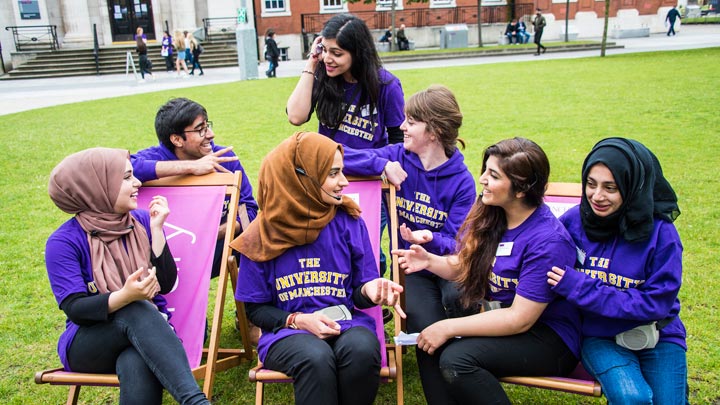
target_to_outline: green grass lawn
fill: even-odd
[[[477,177],[484,147],[513,135],[528,137],[542,146],[551,159],[551,180],[578,182],[582,160],[594,143],[607,136],[624,136],[640,140],[655,152],[678,195],[682,214],[676,222],[684,244],[684,284],[679,296],[683,305],[681,316],[688,330],[690,403],[717,403],[720,399],[720,351],[716,329],[720,322],[720,280],[718,268],[720,208],[714,193],[719,188],[720,150],[720,91],[705,78],[715,77],[720,48],[699,50],[634,54],[597,58],[535,61],[395,72],[402,81],[406,97],[434,83],[445,84],[457,94],[465,118],[460,135],[467,141],[466,162]],[[134,151],[156,143],[153,127],[155,110],[171,97],[186,96],[207,106],[220,145],[233,145],[252,181],[256,180],[262,156],[298,128],[288,125],[283,106],[297,79],[260,80],[175,90],[53,107],[4,116],[0,120],[7,149],[1,156],[0,265],[3,290],[0,310],[0,404],[57,404],[65,401],[66,388],[33,384],[34,371],[59,366],[55,343],[64,326],[64,317],[53,298],[44,268],[43,251],[46,237],[67,218],[47,197],[48,173],[63,157],[75,151],[94,146],[120,147]],[[248,365],[218,374],[215,385],[215,404],[245,404],[253,402],[254,388],[247,380]],[[549,391],[507,386],[514,404],[558,403],[598,404],[605,401]],[[405,397],[408,404],[424,403],[412,352],[405,356]],[[83,388],[81,403],[117,403],[117,389]],[[291,386],[268,387],[268,404],[290,403]],[[240,344],[232,326],[231,313],[227,310],[221,344],[227,348]],[[394,386],[383,385],[377,403],[394,404]],[[317,129],[315,119],[301,128],[308,130]]]

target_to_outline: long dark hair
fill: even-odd
[[[460,275],[461,297],[463,305],[468,306],[475,304],[485,297],[488,286],[489,277],[500,241],[507,228],[506,212],[500,207],[482,204],[482,196],[479,196],[458,232],[458,244],[461,248],[458,254]],[[482,174],[486,169],[487,160],[493,155],[499,160],[499,167],[511,182],[511,193],[524,193],[523,203],[530,207],[541,206],[549,176],[550,168],[548,159],[543,150],[536,143],[524,138],[517,138],[503,140],[487,148],[483,159]]]
[[[379,70],[381,63],[374,44],[373,36],[364,21],[351,14],[338,14],[331,18],[324,26],[321,36],[328,39],[335,39],[339,47],[351,54],[352,60],[350,70],[353,77],[357,80],[360,91],[359,105],[369,104],[369,111],[373,113],[377,104],[380,87]],[[318,120],[324,125],[330,128],[338,128],[347,110],[344,98],[344,79],[340,77],[331,78],[327,76],[322,59],[316,72],[317,84],[313,89],[312,106],[316,109]],[[352,115],[359,114],[360,107],[354,111]]]

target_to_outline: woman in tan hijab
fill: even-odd
[[[147,210],[137,210],[137,198],[140,182],[134,177],[128,151],[119,149],[92,148],[67,157],[51,171],[48,191],[51,199],[63,211],[74,215],[50,236],[46,245],[46,265],[50,283],[58,304],[67,316],[66,329],[60,337],[58,352],[65,369],[69,371],[97,373],[117,373],[120,383],[120,404],[161,404],[163,387],[181,404],[205,404],[209,403],[192,376],[182,344],[167,321],[169,317],[162,294],[169,293],[177,279],[177,270],[163,234],[163,225],[169,213],[166,198],[155,195]]]
[[[259,176],[258,202],[262,210],[241,236],[230,244],[242,254],[235,298],[245,303],[249,319],[263,330],[258,345],[258,356],[267,368],[283,372],[294,378],[295,404],[373,404],[379,385],[380,351],[373,318],[355,308],[366,308],[376,305],[397,305],[402,286],[380,277],[365,223],[361,220],[359,206],[342,192],[349,183],[343,174],[343,146],[320,134],[299,132],[284,141],[266,156],[262,163]]]

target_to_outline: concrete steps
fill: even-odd
[[[98,59],[99,70],[96,69],[95,58],[92,48],[78,49],[62,49],[55,51],[21,52],[28,60],[1,77],[2,80],[13,79],[48,78],[59,77],[112,74],[124,73],[126,68],[127,51],[131,52],[136,69],[139,69],[139,59],[134,45],[119,45],[110,47],[100,48]],[[203,52],[200,59],[203,68],[237,66],[237,55],[236,44],[234,35],[220,38],[213,37],[213,43],[203,43]],[[153,64],[153,71],[161,72],[165,70],[165,60],[160,54],[160,44],[148,44],[148,55]]]

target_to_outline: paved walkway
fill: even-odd
[[[205,69],[205,75],[185,78],[178,78],[173,74],[162,72],[156,73],[156,79],[140,83],[131,75],[112,75],[23,80],[0,80],[0,115],[8,114],[50,106],[113,97],[165,90],[239,81],[239,67],[220,68]],[[720,47],[720,25],[694,25],[682,27],[677,36],[669,37],[663,34],[654,34],[649,37],[612,40],[625,48],[607,50],[606,55],[642,52],[675,50],[714,47]],[[551,47],[549,52],[539,57],[525,54],[515,55],[482,56],[468,58],[389,63],[385,65],[390,71],[425,68],[471,65],[491,63],[536,61],[542,59],[563,59],[599,56],[599,50],[553,53]],[[277,72],[278,77],[289,77],[298,76],[305,64],[303,60],[281,62]],[[259,67],[259,77],[265,80],[264,71],[268,66],[263,62]]]

